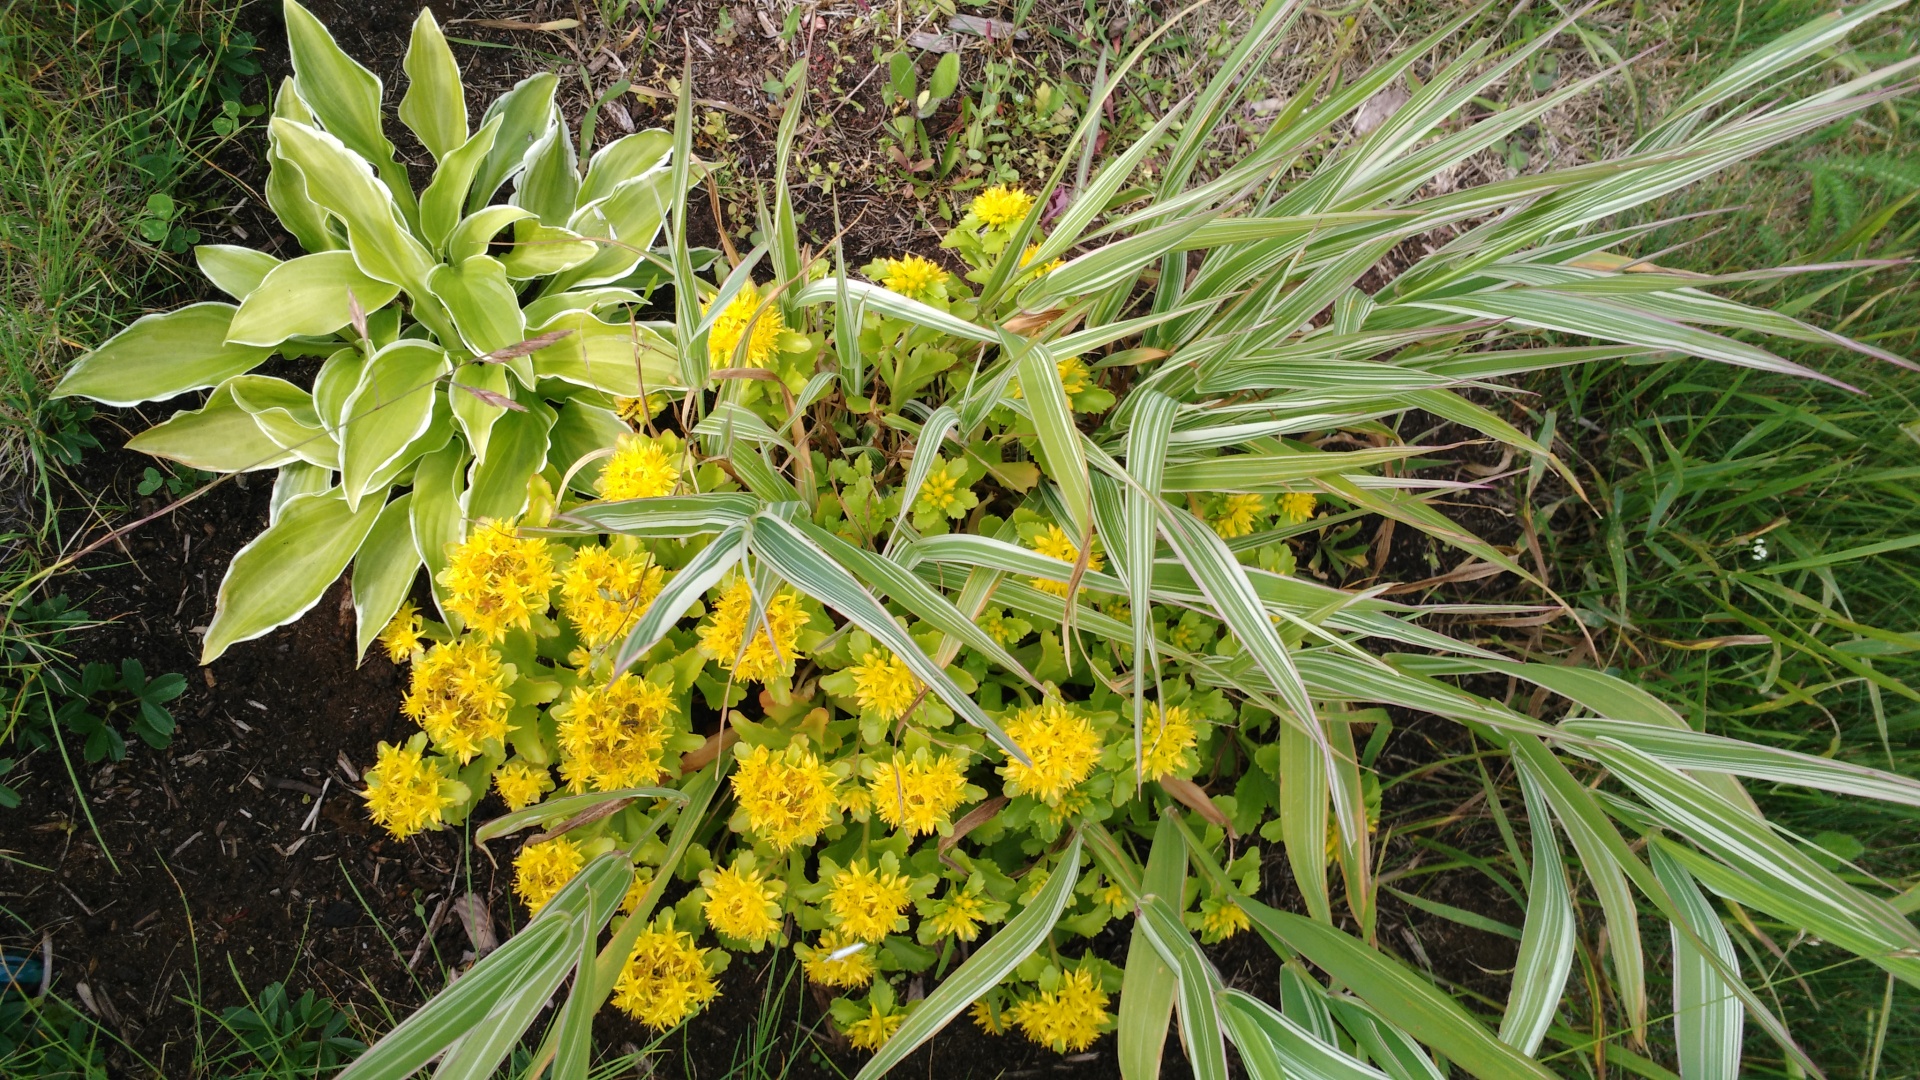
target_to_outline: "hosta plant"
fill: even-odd
[[[399,836],[464,820],[491,789],[512,809],[473,831],[482,845],[537,827],[515,854],[515,889],[533,914],[522,930],[353,1063],[347,1077],[489,1077],[566,985],[526,1076],[587,1076],[594,1015],[606,1002],[659,1029],[705,1008],[729,955],[790,948],[876,1076],[954,1020],[1072,1052],[1113,1030],[1124,1075],[1157,1077],[1173,1019],[1195,1075],[1227,1076],[1229,1042],[1250,1076],[1538,1077],[1595,1038],[1643,1039],[1666,1016],[1681,1076],[1736,1076],[1749,1020],[1802,1069],[1816,1071],[1744,970],[1714,896],[1920,984],[1920,934],[1879,881],[1826,863],[1759,813],[1743,778],[1920,805],[1920,782],[1696,731],[1668,705],[1602,672],[1517,658],[1427,623],[1550,616],[1555,609],[1414,604],[1386,592],[1301,572],[1301,538],[1379,520],[1522,580],[1527,568],[1432,505],[1460,485],[1410,474],[1436,447],[1402,437],[1439,420],[1556,471],[1551,446],[1497,409],[1507,375],[1672,353],[1818,378],[1754,342],[1771,335],[1896,356],[1710,290],[1777,270],[1689,276],[1622,254],[1643,232],[1618,216],[1801,134],[1889,100],[1920,60],[1848,65],[1849,80],[1793,98],[1770,89],[1900,0],[1829,14],[1753,53],[1668,112],[1624,156],[1448,191],[1429,183],[1615,72],[1482,110],[1554,37],[1506,49],[1457,38],[1471,12],[1357,79],[1322,71],[1229,163],[1202,174],[1203,151],[1298,13],[1279,0],[1252,14],[1218,76],[1109,159],[977,196],[934,259],[903,253],[851,273],[838,253],[805,254],[782,173],[757,248],[705,281],[685,243],[692,91],[685,76],[662,201],[675,320],[656,332],[671,403],[634,384],[627,427],[530,483],[529,497],[467,503],[443,532],[415,531],[440,610],[401,609],[382,634],[388,654],[411,666],[404,709],[421,731],[379,751],[364,792],[370,814]],[[1390,708],[1461,724],[1510,766],[1510,856],[1528,901],[1507,1000],[1461,1003],[1391,954],[1377,924],[1379,787],[1367,765]],[[1201,944],[1256,933],[1282,958],[1278,1003],[1224,985]],[[1604,923],[1605,997],[1565,1003],[1588,891]],[[1408,99],[1363,133],[1348,119],[1418,63],[1428,65]],[[1272,908],[1261,845],[1275,846],[1304,910]],[[1486,675],[1539,689],[1526,712],[1465,688]],[[796,95],[782,124],[778,161],[788,161],[803,101]],[[1107,956],[1089,939],[1118,919],[1130,944]],[[1653,1000],[1651,963],[1671,965],[1671,1000]],[[1074,137],[1090,146],[1103,110],[1092,107]]]
[[[205,244],[194,252],[210,283],[231,297],[143,318],[74,364],[57,391],[116,405],[161,401],[208,389],[205,401],[135,436],[132,448],[215,473],[275,471],[271,524],[231,562],[204,646],[203,661],[301,616],[350,564],[362,651],[397,609],[422,565],[436,573],[467,518],[517,516],[624,429],[619,404],[681,383],[670,334],[634,315],[662,274],[654,244],[672,186],[671,135],[643,130],[591,151],[591,123],[577,137],[558,114],[552,73],[524,79],[470,123],[458,68],[431,13],[423,10],[413,29],[398,119],[435,160],[428,184],[417,193],[383,126],[380,80],[342,52],[326,29],[294,0],[284,5],[294,74],[278,89],[268,129],[267,202],[305,253],[284,261],[262,250]]]

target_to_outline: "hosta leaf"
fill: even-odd
[[[214,616],[203,646],[201,664],[210,664],[235,643],[251,640],[299,618],[315,605],[346,568],[377,519],[384,500],[363,498],[357,511],[350,508],[337,491],[324,494],[295,496],[283,507],[277,520],[235,555],[220,586]]]
[[[249,412],[236,405],[230,389],[224,386],[215,390],[201,410],[179,411],[166,421],[134,436],[127,444],[127,448],[203,470],[224,473],[281,467],[295,458],[264,433]]]
[[[584,494],[593,494],[605,455],[597,460],[586,460],[591,456],[615,447],[620,437],[631,430],[613,411],[575,400],[561,405],[550,438],[548,464],[565,477],[571,474],[573,489]]]
[[[383,133],[381,112],[382,86],[378,77],[344,53],[326,27],[296,0],[284,0],[283,13],[287,28],[290,57],[300,96],[326,130],[358,156],[374,164],[393,159],[393,147]]]
[[[351,508],[370,490],[370,481],[391,464],[416,439],[425,433],[431,420],[440,378],[448,372],[449,358],[437,345],[405,338],[377,352],[366,366],[359,384],[346,403],[340,434],[343,495]]]
[[[389,191],[376,181],[366,160],[354,154],[333,134],[293,121],[275,117],[269,127],[282,153],[301,171],[309,198],[346,223],[350,251],[363,274],[404,287],[416,299],[426,295],[427,275],[435,261],[425,247],[408,230]]]
[[[523,168],[516,178],[516,188],[513,203],[537,214],[543,223],[550,226],[565,226],[573,211],[580,181],[575,148],[564,120],[556,109],[549,124],[526,152]]]
[[[521,168],[526,152],[549,125],[558,78],[553,72],[541,72],[522,80],[490,105],[483,118],[483,123],[500,118],[498,132],[480,167],[476,170],[467,201],[468,212],[472,213],[487,205],[504,182]]]
[[[240,375],[224,384],[240,408],[252,414],[260,429],[281,446],[303,460],[332,470],[339,467],[338,443],[319,421],[310,393],[283,379],[258,375]]]
[[[440,158],[433,179],[420,199],[421,235],[432,249],[439,251],[460,222],[469,191],[479,170],[491,152],[504,120],[497,115],[491,117],[459,147]]]
[[[193,248],[196,264],[209,281],[238,301],[243,300],[281,260],[263,251],[235,245],[203,244]]]
[[[449,445],[422,458],[415,471],[410,512],[411,532],[417,552],[427,571],[437,604],[445,611],[440,573],[449,565],[448,547],[463,537],[462,495],[464,491],[465,463],[469,460],[464,447],[456,440]]]
[[[682,388],[681,373],[671,340],[651,324],[607,323],[586,310],[569,310],[559,314],[529,331],[536,336],[567,330],[569,335],[531,355],[534,374],[541,378],[554,378],[617,396],[637,397],[662,390]]]
[[[423,8],[413,25],[408,49],[403,64],[410,83],[398,109],[399,117],[437,161],[443,161],[468,140],[466,103],[458,66],[430,9]]]
[[[364,658],[367,648],[391,620],[410,590],[422,563],[413,541],[411,526],[412,492],[394,499],[383,508],[354,559],[352,578],[352,593],[356,616],[356,658]]]
[[[517,296],[501,263],[489,256],[479,255],[462,260],[458,265],[441,265],[433,269],[428,283],[431,291],[445,306],[466,348],[478,357],[525,341],[525,324]],[[526,356],[510,358],[504,365],[527,387],[533,386],[533,361]]]
[[[487,458],[493,424],[509,410],[469,391],[475,389],[504,398],[511,398],[510,375],[504,365],[481,363],[463,363],[453,370],[446,392],[450,408],[475,458],[483,462]]]
[[[296,335],[325,337],[349,325],[351,318],[350,294],[365,314],[380,310],[398,296],[398,286],[362,274],[350,252],[332,251],[298,257],[274,266],[240,305],[227,332],[230,343],[273,347]]]
[[[590,159],[578,197],[579,204],[583,208],[610,196],[627,182],[664,167],[673,145],[672,133],[662,129],[650,129],[619,137],[594,153]]]
[[[163,400],[189,391],[217,386],[231,377],[252,370],[270,355],[271,349],[226,342],[228,330],[237,309],[233,305],[210,302],[190,305],[165,314],[143,316],[95,350],[83,354],[54,388],[55,396],[82,396],[114,406],[129,406],[152,400]]]
[[[594,257],[601,248],[569,229],[544,225],[532,218],[515,222],[512,247],[499,257],[509,279],[521,281],[554,275],[586,262]]]
[[[549,431],[555,418],[553,410],[543,402],[534,402],[524,411],[507,411],[495,420],[488,439],[488,457],[475,463],[471,486],[466,493],[466,516],[469,520],[490,519],[505,521],[519,518],[526,510],[530,494],[529,485],[535,473],[544,466],[549,448]]]

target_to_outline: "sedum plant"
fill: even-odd
[[[1918,805],[1920,782],[1697,731],[1661,700],[1599,671],[1528,661],[1443,633],[1433,618],[1544,618],[1555,609],[1408,602],[1299,573],[1298,538],[1373,517],[1528,581],[1526,568],[1431,505],[1458,486],[1406,475],[1433,448],[1401,437],[1417,410],[1559,470],[1548,444],[1483,404],[1521,372],[1674,353],[1814,377],[1749,339],[1807,339],[1905,361],[1778,313],[1717,298],[1713,285],[1780,270],[1684,275],[1616,253],[1641,233],[1610,221],[1770,147],[1889,99],[1920,60],[1901,61],[1797,98],[1771,88],[1900,0],[1829,14],[1759,49],[1670,111],[1622,157],[1441,193],[1428,183],[1611,73],[1474,115],[1462,110],[1526,67],[1553,35],[1511,48],[1457,39],[1471,12],[1359,79],[1313,78],[1238,160],[1202,176],[1203,147],[1297,15],[1276,0],[1258,10],[1218,76],[1100,168],[982,193],[944,241],[951,263],[902,254],[853,272],[804,252],[782,174],[757,248],[704,281],[684,238],[692,164],[688,77],[659,192],[675,318],[649,350],[582,307],[577,336],[611,335],[647,381],[580,390],[634,399],[586,452],[529,454],[528,495],[467,501],[440,531],[413,529],[439,611],[394,607],[381,644],[410,670],[411,740],[381,747],[364,795],[371,815],[397,836],[465,821],[490,790],[512,809],[473,830],[482,845],[536,827],[515,856],[515,889],[534,916],[516,935],[350,1065],[344,1077],[489,1077],[566,985],[525,1077],[588,1075],[594,1015],[607,1003],[660,1030],[706,1007],[730,955],[790,948],[875,1077],[955,1020],[1073,1053],[1111,1029],[1124,1076],[1157,1077],[1173,1023],[1196,1076],[1226,1077],[1230,1043],[1248,1075],[1548,1077],[1554,1056],[1670,1021],[1681,1076],[1737,1076],[1749,1021],[1801,1069],[1818,1073],[1742,968],[1716,896],[1920,984],[1920,934],[1880,881],[1835,869],[1761,815],[1743,782],[1789,783]],[[1462,1003],[1385,951],[1376,920],[1378,786],[1368,767],[1390,708],[1454,721],[1506,759],[1517,779],[1511,847],[1528,903],[1508,999]],[[1610,1036],[1566,1003],[1585,890],[1599,901],[1610,980]],[[1224,985],[1202,943],[1255,933],[1282,958],[1281,1007]],[[1345,120],[1425,58],[1431,74],[1383,123],[1361,134]],[[1265,905],[1262,845],[1276,848],[1305,913]],[[1467,688],[1484,675],[1532,685],[1545,705],[1525,712]],[[1391,251],[1445,227],[1452,235],[1398,273],[1369,276]],[[1647,930],[1666,936],[1672,998],[1653,1000]],[[493,392],[559,414],[538,358],[533,379]],[[415,338],[456,356],[410,291]],[[1088,940],[1118,921],[1129,943],[1120,957],[1099,956]],[[782,123],[778,160],[789,160],[800,95]],[[1102,110],[1091,106],[1074,137],[1091,146]],[[522,358],[486,340],[464,355]],[[500,445],[501,412],[471,478]],[[530,154],[519,193],[541,190]]]
[[[470,123],[459,71],[432,14],[424,9],[413,27],[399,120],[434,160],[430,182],[417,193],[383,126],[380,80],[342,52],[324,26],[294,0],[285,9],[294,74],[278,89],[269,123],[266,201],[306,254],[283,261],[264,251],[222,244],[195,248],[200,269],[232,302],[205,302],[141,319],[73,365],[56,392],[126,407],[209,389],[204,401],[133,437],[130,447],[209,472],[275,471],[270,526],[236,555],[222,583],[202,660],[300,617],[350,564],[361,651],[396,611],[422,566],[437,574],[469,517],[516,517],[558,485],[578,460],[610,446],[620,431],[619,402],[672,387],[680,380],[670,335],[635,315],[662,274],[649,250],[659,232],[673,175],[670,134],[643,130],[592,151],[590,121],[575,139],[554,103],[555,75],[524,79]]]

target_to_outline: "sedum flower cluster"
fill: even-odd
[[[1132,666],[1125,605],[1101,548],[1032,502],[986,502],[996,490],[1015,489],[1034,433],[1020,412],[998,407],[994,443],[937,449],[914,492],[905,491],[904,466],[855,449],[815,460],[822,487],[810,520],[852,545],[878,551],[892,522],[910,520],[917,536],[961,530],[1025,551],[1029,573],[1006,576],[976,622],[1005,653],[988,657],[896,611],[920,657],[901,654],[749,561],[693,594],[674,586],[710,540],[587,532],[571,517],[579,485],[548,476],[519,521],[472,521],[434,584],[440,621],[408,602],[379,639],[386,656],[410,669],[402,711],[420,730],[400,746],[381,745],[364,794],[371,817],[398,837],[462,822],[488,799],[544,830],[518,848],[513,891],[537,915],[588,863],[612,851],[632,859],[639,875],[626,907],[652,896],[612,995],[612,1005],[655,1031],[674,1027],[715,999],[731,956],[786,949],[832,1001],[834,1025],[855,1048],[882,1047],[918,1005],[904,999],[907,982],[951,970],[1062,873],[1079,874],[1052,940],[973,1006],[974,1023],[1070,1054],[1084,1051],[1112,1026],[1121,973],[1084,943],[1132,910],[1125,891],[1095,868],[1060,864],[1064,833],[1086,822],[1147,836],[1174,788],[1195,790],[1222,759],[1250,752],[1240,733],[1273,717],[1167,672],[1135,733],[1132,694],[1113,675]],[[739,479],[674,432],[665,401],[624,399],[620,414],[633,428],[594,466],[593,501],[616,503],[743,488]],[[921,255],[880,260],[867,273],[895,293],[971,317],[972,288],[1033,202],[1017,188],[983,190],[946,243],[971,269],[958,274]],[[880,396],[849,404],[879,415],[955,376],[951,341],[897,324],[870,308],[860,328]],[[748,284],[709,318],[711,364],[779,369],[804,352],[770,292]],[[1258,888],[1259,848],[1240,842],[1219,879],[1192,881],[1179,901],[1188,924],[1211,942],[1249,929],[1237,900]],[[1223,538],[1257,538],[1311,519],[1317,498],[1306,492],[1202,498],[1195,507]],[[663,795],[711,769],[721,777],[714,824],[672,861],[665,837],[681,806]],[[1232,663],[1236,644],[1195,612],[1155,609],[1149,619],[1169,648]],[[1024,753],[1015,759],[930,692],[919,673],[941,667]],[[1077,411],[1106,410],[1114,397],[1083,357],[1058,360],[1060,387]],[[1218,790],[1211,801],[1242,834],[1258,827],[1268,800]],[[784,423],[774,383],[740,379],[735,403],[760,408],[770,427]],[[666,595],[676,604],[657,644],[629,656],[628,636]],[[595,815],[556,799],[642,789]],[[1064,635],[1055,610],[1076,604],[1083,633]],[[1227,849],[1219,820],[1203,838]]]

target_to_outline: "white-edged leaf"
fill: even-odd
[[[124,407],[220,385],[229,378],[252,370],[272,354],[270,349],[226,342],[227,333],[237,307],[224,303],[208,302],[190,305],[168,313],[144,316],[75,362],[54,389],[54,396],[81,396],[110,405]]]
[[[728,573],[746,552],[747,524],[743,521],[726,527],[668,580],[660,592],[636,621],[615,657],[613,670],[621,672],[638,660],[696,603]]]
[[[1692,933],[1672,929],[1675,1050],[1683,1080],[1738,1080],[1745,1015],[1738,999],[1727,988],[1720,972],[1701,955],[1700,941],[1712,949],[1724,969],[1738,975],[1738,956],[1724,926],[1686,871],[1657,843],[1648,849],[1651,868],[1665,886]]]
[[[423,8],[413,24],[408,50],[402,63],[410,84],[398,108],[399,117],[439,163],[468,141],[466,102],[458,66],[430,9]]]
[[[193,249],[197,266],[212,284],[238,301],[242,301],[281,260],[266,252],[237,245],[201,244]]]
[[[1524,801],[1531,826],[1533,862],[1520,948],[1498,1037],[1527,1055],[1536,1054],[1561,1001],[1574,956],[1576,922],[1559,843],[1544,793],[1530,772],[1519,772]]]
[[[384,500],[362,499],[358,510],[350,510],[338,490],[322,494],[295,496],[283,507],[277,520],[234,555],[220,586],[214,616],[203,645],[201,664],[210,664],[235,643],[251,640],[298,619],[314,606],[347,567],[377,519]]]
[[[1141,896],[1135,921],[1162,960],[1176,974],[1176,1002],[1179,1008],[1181,1037],[1196,1080],[1226,1080],[1228,1073],[1224,1035],[1215,997],[1225,989],[1216,970],[1181,921],[1177,911],[1164,896]]]
[[[1159,1080],[1164,1049],[1177,989],[1173,970],[1161,958],[1137,920],[1130,931],[1116,1027],[1116,1052],[1123,1080]],[[1155,827],[1141,888],[1144,893],[1162,896],[1179,895],[1187,876],[1187,846],[1171,816],[1163,813]]]
[[[756,555],[789,583],[850,620],[897,655],[931,692],[959,716],[980,729],[1009,756],[1024,763],[1026,755],[989,715],[936,664],[846,567],[835,561],[795,524],[777,513],[762,512],[752,519],[751,546]]]
[[[392,619],[411,589],[422,563],[412,536],[412,492],[408,492],[386,503],[354,558],[351,586],[356,618],[356,659],[363,659],[368,648]]]
[[[855,1080],[876,1080],[938,1032],[1046,942],[1078,883],[1082,838],[1076,830],[1039,894],[952,973],[910,1013],[895,1033],[863,1067]]]

